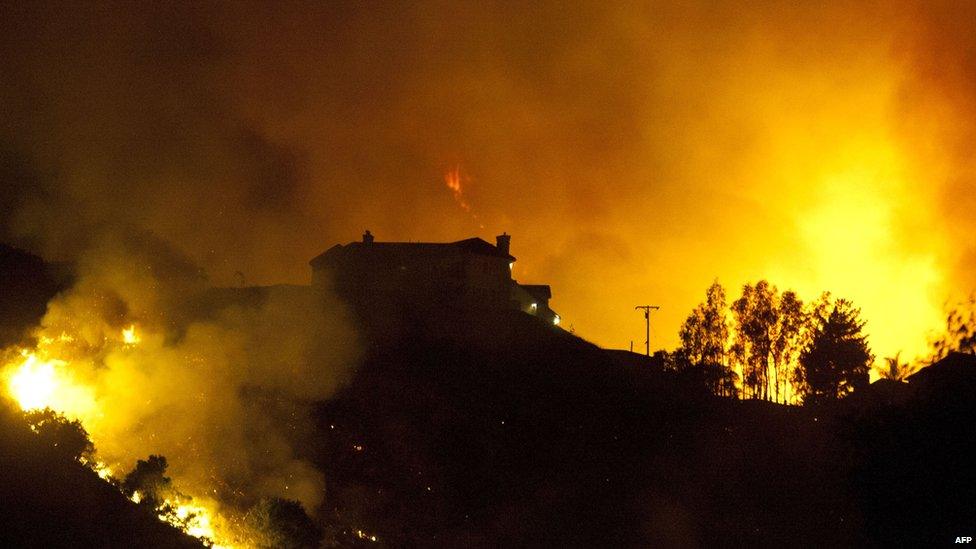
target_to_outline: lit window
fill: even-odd
[[[555,316],[554,314],[553,323],[555,325],[559,325],[561,320],[559,315],[557,313]]]

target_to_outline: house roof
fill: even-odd
[[[514,256],[501,252],[496,246],[476,237],[454,242],[443,243],[387,242],[354,242],[344,245],[337,244],[313,259],[309,262],[312,267],[316,268],[339,258],[353,257],[363,254],[426,254],[450,252],[460,252],[493,257],[503,258],[511,262],[517,260]]]
[[[953,381],[968,378],[976,378],[976,355],[951,351],[946,357],[922,369],[907,378],[908,383],[930,383],[934,381],[949,380]]]
[[[550,285],[532,285],[518,284],[521,288],[534,297],[541,300],[546,300],[551,299],[552,295]]]

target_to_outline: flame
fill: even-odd
[[[192,537],[211,542],[211,548],[231,547],[225,544],[214,544],[213,542],[218,536],[213,525],[215,513],[205,506],[177,500],[166,499],[160,508],[169,511],[157,514],[160,520],[180,529]]]
[[[103,461],[86,461],[82,457],[82,463],[91,469],[103,480],[110,481],[114,476],[114,469]]]
[[[90,433],[94,424],[104,416],[104,411],[99,409],[92,386],[77,378],[72,371],[72,362],[52,355],[54,351],[67,352],[63,345],[74,342],[75,338],[63,332],[58,338],[39,337],[36,349],[21,349],[13,361],[5,364],[0,369],[0,376],[7,392],[23,411],[30,411],[48,408],[73,420],[79,420]],[[179,500],[166,500],[157,509],[159,519],[202,541],[206,545],[219,548],[233,547],[214,525],[218,516],[211,505]],[[112,480],[114,469],[104,461],[93,459],[82,462],[107,482]],[[136,333],[134,324],[122,331],[121,345],[129,347],[138,343],[142,340]],[[137,491],[129,498],[138,505],[143,499],[143,494]],[[78,361],[87,360],[84,356],[79,356]]]
[[[477,214],[473,212],[465,196],[462,184],[462,174],[460,164],[454,168],[446,172],[444,178],[447,188],[451,190],[453,199],[462,210],[470,215],[472,219],[478,223],[480,228],[484,229],[484,225]]]
[[[376,542],[378,541],[378,537],[374,534],[371,534],[360,529],[357,529],[355,533],[356,533],[357,538],[365,541]]]
[[[47,408],[76,417],[89,414],[95,407],[93,391],[88,387],[76,382],[70,374],[68,362],[54,358],[47,358],[35,352],[24,350],[20,354],[22,361],[18,364],[8,365],[5,369],[8,392],[24,411],[37,410]]]
[[[124,343],[128,345],[134,345],[140,342],[141,338],[136,334],[135,329],[135,325],[130,325],[130,328],[123,329],[122,334],[122,338]]]
[[[449,171],[445,175],[445,182],[447,186],[452,192],[453,198],[460,208],[466,212],[470,212],[470,206],[465,199],[461,182],[461,178],[460,165]]]
[[[27,354],[21,366],[11,377],[9,383],[11,393],[22,409],[27,410],[44,408],[50,405],[52,397],[59,385],[55,371],[55,363],[48,361],[39,361],[35,355]]]

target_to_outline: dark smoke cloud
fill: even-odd
[[[5,5],[0,10],[3,120],[0,206],[5,236],[52,257],[77,256],[85,236],[101,228],[129,226],[149,230],[202,265],[215,283],[232,283],[235,270],[254,283],[307,281],[307,260],[335,242],[349,241],[368,227],[382,240],[439,240],[513,232],[519,280],[554,284],[555,306],[582,334],[606,345],[625,346],[643,330],[631,307],[646,300],[663,303],[659,324],[662,344],[673,344],[676,328],[714,276],[731,286],[777,274],[777,285],[830,289],[864,303],[869,317],[884,316],[878,308],[905,287],[861,297],[864,286],[826,275],[805,235],[832,201],[831,174],[859,172],[856,156],[881,137],[909,166],[901,182],[838,183],[843,201],[868,208],[885,198],[881,243],[863,237],[866,247],[882,249],[891,279],[928,264],[937,275],[904,276],[925,298],[919,309],[936,302],[974,262],[968,232],[973,170],[965,146],[972,138],[974,44],[968,6],[895,3],[769,3],[530,3],[300,3]],[[456,207],[442,174],[460,164],[468,184],[464,194],[478,220]],[[882,150],[865,177],[885,178],[889,156]]]

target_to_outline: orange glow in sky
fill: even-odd
[[[250,25],[247,5],[227,9],[241,16],[200,23],[209,44],[222,44],[203,65],[194,57],[149,70],[130,53],[148,47],[138,28],[157,24],[139,9],[115,14],[134,23],[98,30],[111,39],[66,55],[59,50],[79,13],[37,14],[64,19],[62,26],[25,18],[4,59],[24,59],[4,71],[19,86],[9,89],[9,148],[25,155],[15,164],[38,167],[11,196],[15,211],[2,213],[6,235],[51,259],[75,259],[92,227],[146,230],[202,267],[213,284],[234,286],[244,272],[250,284],[308,283],[307,260],[370,229],[379,241],[442,242],[510,233],[519,282],[550,283],[563,326],[605,347],[624,348],[643,341],[643,319],[632,308],[645,302],[662,305],[651,326],[652,348],[674,348],[680,324],[716,277],[734,300],[742,284],[765,278],[782,290],[796,289],[806,301],[827,290],[862,307],[876,356],[924,354],[928,332],[939,328],[943,301],[974,289],[976,170],[971,151],[976,135],[976,41],[970,27],[976,7],[916,2],[866,4],[719,2],[709,4],[581,2],[572,12],[547,4],[447,4],[435,10],[412,4],[338,20],[323,6],[282,6],[268,25]],[[141,75],[116,93],[100,93],[122,85],[97,67]]]

